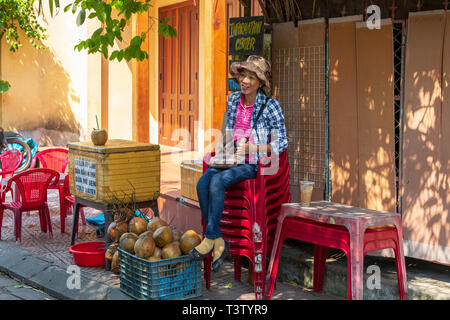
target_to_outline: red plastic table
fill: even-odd
[[[399,251],[401,259],[402,269],[405,270],[402,232],[401,223],[401,214],[395,213],[372,210],[324,201],[311,202],[309,206],[302,206],[298,203],[286,203],[282,205],[281,212],[278,221],[278,227],[275,235],[274,246],[276,248],[280,239],[281,227],[285,218],[289,216],[302,218],[324,223],[344,226],[348,229],[350,238],[351,264],[351,268],[352,280],[351,285],[352,299],[363,299],[363,262],[364,257],[363,253],[364,235],[367,228],[373,226],[394,225],[397,231],[399,244]],[[268,271],[269,276],[271,273],[276,252],[275,248],[271,255]],[[402,278],[403,287],[407,288],[406,276]]]

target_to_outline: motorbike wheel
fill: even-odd
[[[7,139],[8,144],[8,148],[9,150],[13,149],[17,149],[12,146],[13,144],[17,144],[21,146],[21,150],[19,149],[23,155],[23,159],[24,159],[21,165],[15,172],[16,174],[19,173],[23,172],[29,168],[31,164],[32,158],[32,154],[30,146],[24,141],[16,138],[11,138]]]

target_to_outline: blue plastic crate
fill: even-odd
[[[119,248],[118,247],[119,256],[120,287],[122,291],[136,299],[149,300],[173,300],[194,298],[202,295],[202,284],[201,261],[196,261],[192,260],[187,256],[183,256],[151,262],[133,255]]]

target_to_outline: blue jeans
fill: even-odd
[[[204,222],[206,226],[205,238],[214,239],[221,237],[222,235],[219,225],[224,208],[225,192],[228,187],[247,179],[253,179],[256,177],[257,169],[257,164],[241,164],[234,168],[224,169],[209,168],[202,176],[197,183],[197,193]]]

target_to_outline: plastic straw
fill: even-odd
[[[99,124],[97,114],[96,117],[97,129],[100,130],[99,128]]]
[[[306,174],[306,181],[309,181],[308,176],[308,171]]]

